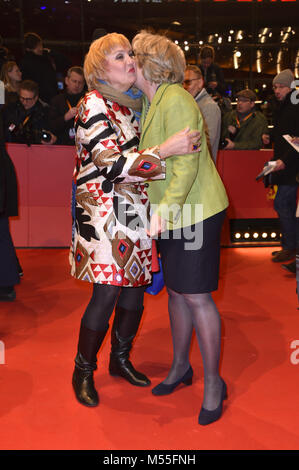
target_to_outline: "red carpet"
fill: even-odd
[[[95,382],[100,394],[101,403],[98,408],[88,409],[77,403],[70,385],[80,319],[90,295],[90,285],[72,279],[69,274],[68,249],[31,249],[17,250],[24,272],[24,277],[17,289],[17,298],[14,303],[0,303],[0,339],[5,345],[5,364],[0,364],[0,450],[127,449],[207,450],[214,449],[278,450],[299,449],[299,407],[298,403],[299,365],[291,357],[299,359],[299,316],[295,278],[270,260],[271,248],[222,249],[221,277],[219,290],[214,296],[222,318],[223,351],[221,372],[227,383],[229,397],[221,420],[207,427],[196,424],[203,393],[203,370],[197,342],[193,342],[191,360],[195,373],[192,387],[181,387],[169,397],[153,397],[149,388],[139,388],[108,375],[109,336],[101,350]],[[146,296],[144,319],[132,355],[135,365],[147,374],[155,385],[164,378],[170,365],[172,352],[167,310],[167,296],[164,290],[158,297]],[[297,352],[290,348],[294,340],[298,340]]]

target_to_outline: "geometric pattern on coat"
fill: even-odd
[[[75,120],[76,136],[76,162],[73,179],[75,188],[74,193],[73,229],[70,253],[71,274],[76,278],[94,283],[133,287],[150,284],[152,275],[152,242],[146,233],[150,218],[150,204],[146,189],[145,181],[165,178],[165,162],[160,159],[156,146],[138,152],[139,136],[138,124],[133,112],[129,109],[105,98],[96,90],[86,94],[79,104]]]

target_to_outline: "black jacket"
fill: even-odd
[[[77,106],[80,99],[84,96],[84,91],[80,94],[69,94],[65,92],[54,97],[51,101],[49,113],[49,120],[50,130],[57,136],[57,140],[56,144],[61,145],[75,145],[75,135],[73,131],[74,127],[74,119],[69,120],[65,122],[64,117],[65,113],[69,110],[69,106],[73,107]]]
[[[286,97],[279,105],[274,113],[272,137],[274,145],[274,155],[273,160],[281,159],[285,163],[286,168],[276,173],[276,183],[279,184],[289,185],[296,184],[296,175],[299,174],[299,154],[283,137],[283,135],[287,134],[291,136],[299,136],[299,104],[292,103],[292,91]]]
[[[209,94],[215,94],[215,92],[219,92],[218,93],[223,96],[225,93],[225,83],[224,76],[222,70],[217,64],[213,63],[206,69],[201,65],[199,66],[202,72],[205,84],[205,87]],[[216,81],[218,84],[214,91],[212,88],[209,88],[208,83],[213,81]]]
[[[3,135],[2,124],[2,116],[0,113],[0,215],[11,216],[18,216],[18,191],[16,174],[14,166],[5,148]]]
[[[48,115],[49,106],[39,101],[29,110],[27,112],[19,101],[5,107],[3,111],[5,140],[7,142],[31,144],[41,144],[41,130],[49,130]]]
[[[49,104],[51,99],[58,93],[58,87],[57,83],[56,72],[50,58],[48,53],[45,52],[42,56],[37,55],[30,51],[27,51],[22,59],[20,63],[20,68],[22,72],[22,79],[25,80],[29,79],[35,81],[39,86],[39,95],[41,100]]]

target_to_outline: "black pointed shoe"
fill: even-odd
[[[228,398],[227,392],[227,388],[226,384],[222,378],[222,388],[221,399],[219,405],[216,409],[212,410],[208,410],[203,407],[201,408],[198,419],[198,423],[201,425],[207,425],[212,423],[220,419],[221,416],[223,411],[223,401]]]
[[[191,366],[190,366],[186,373],[180,379],[175,382],[171,384],[165,384],[162,382],[152,389],[152,394],[156,396],[160,396],[167,395],[171,394],[175,389],[176,387],[182,383],[188,386],[192,385],[193,375],[193,370]]]

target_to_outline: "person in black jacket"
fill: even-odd
[[[74,120],[77,110],[77,104],[84,95],[84,90],[85,84],[83,68],[78,66],[74,66],[69,69],[65,78],[66,88],[64,92],[59,94],[52,99],[49,112],[49,121],[50,129],[57,137],[57,145],[75,145],[75,137]]]
[[[209,94],[213,96],[217,96],[218,95],[223,96],[225,93],[225,83],[224,76],[222,70],[218,65],[214,63],[214,58],[215,54],[213,46],[206,45],[201,48],[199,55],[200,62],[199,66],[202,72],[205,84],[206,89]]]
[[[21,269],[16,254],[9,228],[9,216],[18,216],[18,202],[17,181],[14,166],[5,148],[3,135],[2,114],[0,114],[0,202],[0,288],[0,301],[13,301],[16,297],[14,286],[20,282],[20,278],[19,273]]]
[[[286,69],[276,75],[273,81],[273,87],[275,95],[279,105],[274,115],[274,127],[272,135],[274,146],[274,155],[273,160],[276,160],[275,175],[274,183],[278,185],[278,188],[274,202],[274,207],[278,215],[280,222],[282,235],[281,250],[273,252],[272,260],[275,262],[282,262],[295,259],[296,251],[296,241],[298,237],[296,233],[296,214],[299,168],[299,159],[298,152],[285,140],[284,135],[294,136],[298,135],[299,125],[299,104],[297,104],[296,93],[292,88],[294,85],[294,75],[290,69]]]
[[[21,82],[19,94],[19,99],[16,103],[12,103],[6,106],[3,110],[5,139],[6,142],[20,143],[24,143],[28,145],[35,144],[52,144],[56,142],[56,136],[49,131],[48,114],[49,106],[39,100],[38,87],[36,83],[29,80]]]
[[[55,66],[47,50],[44,50],[41,37],[35,33],[27,33],[24,37],[24,46],[26,51],[20,63],[20,68],[22,72],[23,80],[31,80],[37,83],[39,87],[39,91],[41,100],[49,104],[51,99],[58,93],[58,89]]]

